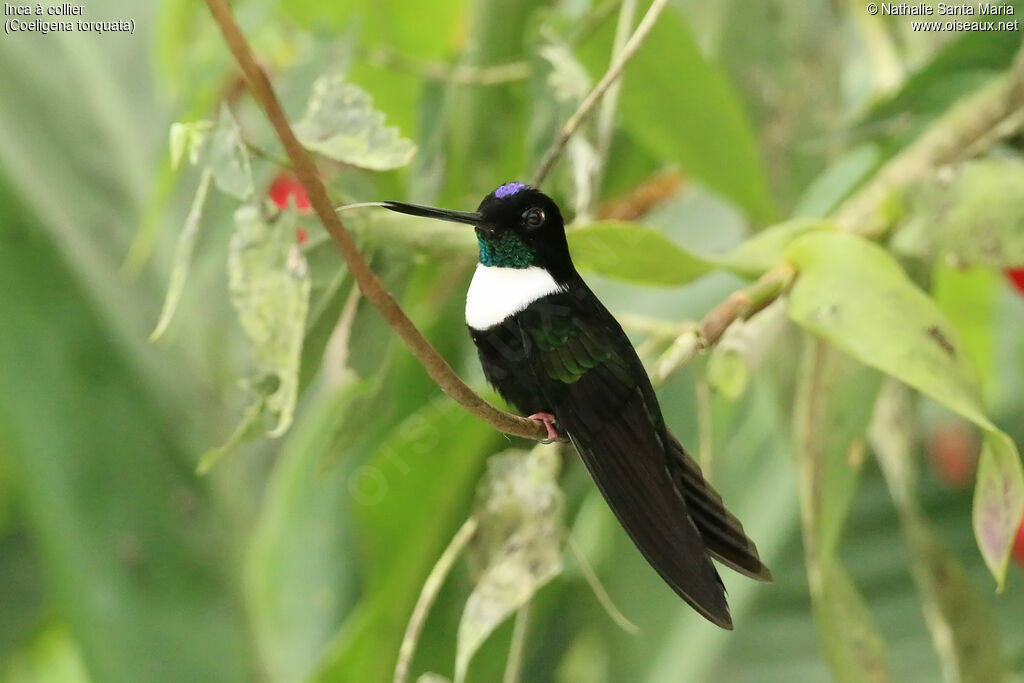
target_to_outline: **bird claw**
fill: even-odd
[[[561,440],[561,438],[555,427],[556,421],[554,416],[549,413],[539,412],[528,416],[528,419],[534,420],[542,423],[547,431],[547,439],[541,441],[541,443],[548,444]]]

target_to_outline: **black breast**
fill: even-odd
[[[516,316],[511,316],[501,323],[484,330],[469,328],[471,336],[477,348],[480,361],[486,378],[497,390],[506,401],[524,415],[530,415],[539,412],[548,412],[548,408],[527,359],[528,348],[524,347],[523,338]]]

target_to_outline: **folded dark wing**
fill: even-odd
[[[704,543],[669,472],[668,439],[653,392],[627,337],[612,316],[596,301],[580,301],[578,292],[550,296],[519,316],[529,357],[561,432],[569,436],[609,506],[643,555],[669,585],[702,615],[723,628],[732,628],[723,585],[706,552]]]

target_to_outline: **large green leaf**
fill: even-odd
[[[314,84],[305,116],[294,125],[295,133],[304,146],[332,159],[357,167],[380,171],[402,167],[409,163],[416,151],[416,147],[410,140],[402,138],[397,128],[385,125],[385,115],[373,108],[371,96],[356,85],[348,82],[340,75],[320,77]]]
[[[716,259],[717,263],[728,269],[743,275],[756,277],[780,264],[789,244],[802,235],[818,230],[835,230],[834,226],[826,221],[809,219],[793,219],[770,227],[755,234],[723,256]]]
[[[826,657],[830,660],[832,673],[836,680],[842,683],[884,682],[889,680],[884,642],[876,627],[862,596],[843,567],[837,562],[829,562],[824,565],[818,588],[812,588],[812,594],[817,596],[815,616]]]
[[[262,399],[266,415],[275,422],[267,431],[268,436],[281,436],[291,424],[298,393],[299,371],[311,286],[307,264],[295,239],[295,212],[285,210],[274,223],[267,222],[254,206],[243,206],[235,213],[235,231],[232,237],[228,263],[230,295],[239,317],[239,322],[253,346],[257,374],[252,385]]]
[[[956,332],[934,302],[908,279],[897,264],[882,248],[845,233],[812,233],[792,243],[787,255],[800,272],[790,296],[789,311],[792,319],[866,365],[897,378],[979,425],[986,433],[976,490],[974,524],[981,551],[998,584],[1002,585],[1017,525],[1024,511],[1024,476],[1016,446],[984,414],[976,379]]]
[[[674,244],[658,231],[639,224],[608,221],[569,231],[567,235],[574,264],[582,270],[595,272],[624,281],[650,285],[680,285],[688,283],[711,270],[713,266],[703,259],[685,251]]]
[[[223,192],[241,201],[248,201],[254,192],[252,172],[248,150],[242,138],[242,131],[227,105],[223,105],[218,122],[208,137],[207,163],[217,187]]]
[[[740,101],[723,71],[705,59],[680,15],[670,9],[664,13],[636,56],[627,67],[620,97],[621,120],[628,133],[656,158],[679,164],[684,172],[740,205],[758,222],[769,222],[775,215],[756,138]],[[607,68],[614,26],[608,21],[584,46],[581,57],[593,74],[601,74]]]
[[[997,295],[1000,289],[1000,274],[987,268],[960,269],[949,266],[945,261],[940,260],[935,263],[932,274],[932,296],[959,333],[964,351],[977,369],[986,395],[997,383],[994,375],[997,357],[996,348],[996,330],[999,320],[997,313]]]

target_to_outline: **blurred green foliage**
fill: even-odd
[[[574,457],[564,458],[559,479],[564,502],[523,527],[570,535],[616,605],[641,631],[633,636],[615,625],[571,552],[524,588],[532,594],[522,648],[522,681],[777,681],[874,678],[991,680],[1024,673],[1024,582],[1013,564],[999,596],[973,534],[971,492],[949,483],[930,437],[957,412],[977,424],[985,446],[975,523],[998,528],[985,553],[997,576],[1005,558],[1005,536],[1024,427],[1024,299],[998,274],[1024,251],[1020,120],[970,152],[974,158],[923,177],[896,198],[892,231],[876,246],[834,231],[827,218],[837,205],[963,96],[1005,72],[1021,44],[1020,32],[912,33],[908,17],[869,17],[856,2],[674,2],[626,73],[612,129],[588,122],[544,186],[580,224],[569,235],[581,269],[652,365],[682,328],[751,279],[787,258],[801,271],[786,307],[725,342],[730,366],[697,360],[659,391],[667,421],[705,462],[716,486],[757,544],[776,581],[762,586],[723,571],[737,630],[722,633],[681,604],[634,550]],[[91,0],[90,19],[131,16],[136,35],[17,34],[0,45],[0,402],[0,681],[390,681],[410,614],[432,567],[474,509],[490,525],[476,488],[510,442],[443,397],[374,311],[353,296],[351,280],[311,216],[273,209],[263,199],[282,156],[268,125],[246,94],[203,2],[176,0],[147,4]],[[427,2],[245,0],[235,10],[292,118],[320,140],[322,170],[338,202],[407,199],[467,209],[502,181],[528,178],[554,133],[608,64],[620,2],[487,0]],[[472,385],[487,392],[462,320],[463,295],[473,264],[473,240],[450,227],[355,211],[343,215],[371,262],[419,327]],[[454,675],[460,621],[480,572],[459,559],[426,616],[410,672]],[[514,633],[511,618],[485,639],[468,670],[471,682],[501,679]],[[307,105],[319,77],[346,85],[325,113]],[[242,202],[259,235],[257,255],[232,218]],[[195,473],[202,456],[235,434],[208,475]],[[172,122],[216,121],[180,131],[169,146]],[[146,342],[169,300],[158,343]],[[365,135],[329,139],[331,129]],[[519,593],[494,615],[520,605]],[[678,183],[652,181],[667,170]]]

